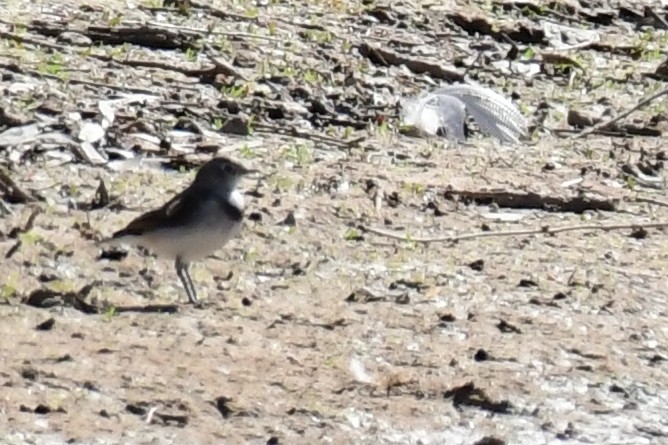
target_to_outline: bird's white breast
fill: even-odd
[[[243,210],[245,204],[243,196],[240,190],[236,189],[230,193],[229,198],[229,202],[235,207],[240,210]]]

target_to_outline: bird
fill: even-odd
[[[151,251],[159,257],[172,258],[176,272],[184,287],[190,303],[197,306],[201,304],[189,273],[189,267],[191,262],[205,258],[221,248],[230,240],[238,235],[241,229],[244,215],[244,200],[241,192],[237,187],[242,177],[259,171],[250,169],[227,157],[215,157],[208,161],[199,169],[193,182],[161,207],[143,214],[133,220],[124,228],[113,233],[110,239],[103,241],[102,244],[141,246]]]

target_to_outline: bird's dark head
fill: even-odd
[[[231,189],[236,187],[237,184],[244,175],[256,172],[256,170],[249,169],[237,162],[225,157],[215,157],[203,165],[198,172],[195,179],[195,183],[216,185]]]

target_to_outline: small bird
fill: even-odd
[[[237,186],[243,176],[258,171],[249,169],[226,157],[217,157],[210,160],[201,167],[190,186],[159,208],[144,214],[131,221],[125,228],[114,233],[111,238],[103,243],[137,245],[147,248],[159,256],[167,257],[175,260],[175,269],[186,291],[190,303],[196,305],[200,303],[188,271],[189,265],[192,261],[204,258],[222,247],[241,230],[244,211],[244,199]]]

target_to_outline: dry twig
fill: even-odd
[[[256,131],[265,132],[269,132],[281,134],[286,134],[294,137],[317,142],[323,142],[338,146],[339,147],[349,148],[357,146],[366,140],[366,136],[361,136],[357,138],[346,140],[339,139],[323,134],[311,132],[293,127],[283,127],[276,125],[261,123],[259,123],[254,127]]]
[[[629,199],[630,202],[645,203],[651,204],[664,207],[668,207],[668,202],[652,198],[640,197],[636,197]]]
[[[235,77],[248,82],[248,79],[236,69],[229,63],[225,61],[223,61],[220,57],[216,55],[216,51],[208,44],[204,44],[204,53],[214,65],[217,72],[229,76]]]
[[[23,203],[34,202],[36,199],[26,192],[10,177],[9,173],[2,168],[0,168],[0,192],[4,193],[4,198],[11,203]]]
[[[559,233],[577,231],[591,231],[595,230],[606,231],[632,229],[638,229],[663,228],[668,227],[668,222],[659,222],[655,223],[607,224],[572,225],[552,228],[547,225],[537,229],[498,231],[490,231],[466,233],[461,235],[442,236],[427,238],[413,237],[407,234],[402,234],[394,233],[377,228],[362,226],[361,229],[366,232],[389,238],[406,241],[421,243],[450,242],[455,243],[459,241],[480,238],[500,237],[509,236],[521,236],[539,234],[553,235]]]
[[[104,88],[108,88],[116,91],[127,92],[137,94],[155,94],[155,89],[149,89],[124,85],[117,85],[80,79],[55,75],[34,70],[19,66],[12,63],[8,64],[0,62],[0,69],[5,69],[11,72],[16,72],[25,75],[37,78],[44,78],[65,83],[89,86],[97,89]]]
[[[572,137],[572,139],[577,139],[582,138],[607,127],[627,117],[639,109],[664,95],[668,94],[668,88],[662,90],[650,97],[643,100],[630,109],[613,118],[599,123],[580,132]]]
[[[182,32],[205,36],[208,35],[217,35],[238,38],[245,38],[281,42],[281,38],[237,31],[230,32],[211,30],[200,28],[190,27],[179,25],[175,25],[168,23],[132,21],[125,21],[121,24],[126,25],[137,26],[146,25],[157,28],[172,29]]]

